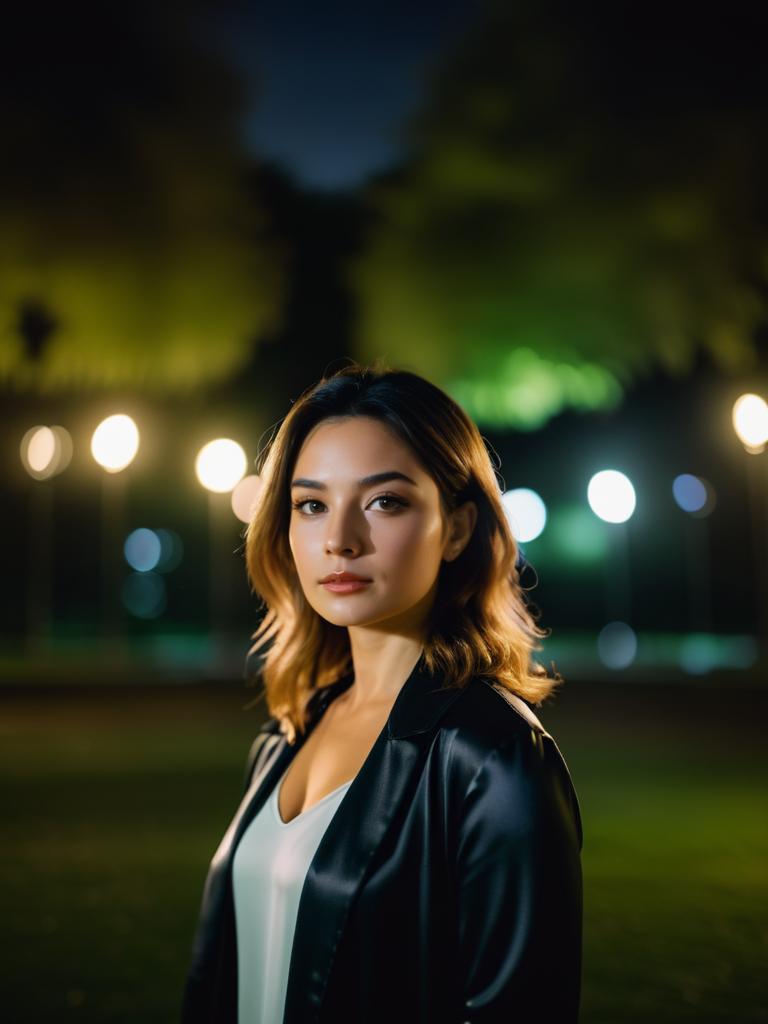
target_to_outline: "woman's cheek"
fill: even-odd
[[[411,567],[415,570],[433,562],[440,549],[440,524],[426,522],[422,519],[414,520],[408,524],[408,528],[396,536],[390,537],[388,547],[391,562],[394,562],[406,570]]]

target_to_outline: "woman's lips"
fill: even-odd
[[[331,581],[320,584],[326,589],[335,593],[351,593],[362,589],[368,586],[373,581],[365,580],[357,580],[353,581]]]

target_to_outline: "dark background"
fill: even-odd
[[[566,685],[539,713],[567,756],[585,823],[584,1022],[765,1021],[766,798],[765,793],[768,489],[766,454],[746,452],[730,423],[734,401],[746,391],[768,396],[767,15],[740,0],[721,10],[685,3],[332,3],[141,3],[127,5],[30,3],[9,8],[0,35],[0,492],[0,725],[3,778],[3,1005],[14,1022],[175,1020],[207,863],[238,802],[246,752],[264,713],[246,656],[261,611],[244,578],[243,525],[230,511],[228,495],[208,497],[193,473],[198,449],[218,435],[238,440],[252,469],[261,444],[304,389],[346,362],[380,359],[424,374],[465,405],[495,454],[504,488],[531,487],[546,501],[549,522],[539,538],[521,545],[528,599],[550,634],[539,657],[562,673]],[[161,574],[162,611],[138,614],[123,603],[125,536],[136,527],[174,530],[184,549],[179,565]],[[95,426],[114,411],[132,415],[142,437],[134,463],[109,481],[88,450]],[[589,477],[602,468],[619,468],[634,482],[638,507],[623,527],[598,522],[585,500]],[[73,459],[58,476],[33,480],[18,455],[29,427],[57,424],[72,435]],[[673,502],[672,480],[683,472],[703,477],[714,500],[705,516],[686,514]],[[638,646],[622,669],[605,662],[600,631],[621,620]]]

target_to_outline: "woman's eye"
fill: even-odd
[[[382,502],[389,503],[389,509],[385,508],[384,511],[393,510],[401,507],[405,507],[405,502],[393,495],[383,495],[373,499],[373,503],[378,502]]]
[[[393,495],[381,495],[372,500],[371,505],[380,502],[386,503],[381,511],[395,511],[402,507],[406,507],[407,503],[401,499]],[[305,510],[304,506],[319,506],[324,507],[322,502],[317,499],[304,499],[292,503],[291,507],[308,516],[313,516],[317,513],[313,510]]]
[[[309,505],[322,505],[322,502],[316,499],[304,499],[304,500],[293,502],[291,507],[300,511],[307,515],[313,515],[313,512],[305,512],[302,506]]]

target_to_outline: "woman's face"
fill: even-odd
[[[456,558],[455,544],[441,510],[438,487],[405,444],[383,424],[367,416],[322,421],[311,431],[299,452],[292,479],[289,542],[301,586],[310,605],[326,620],[340,626],[385,624],[394,629],[420,623],[429,607],[444,553]],[[320,581],[335,571],[348,571],[370,581],[358,589],[346,592],[332,591]],[[375,475],[379,480],[364,480]]]

